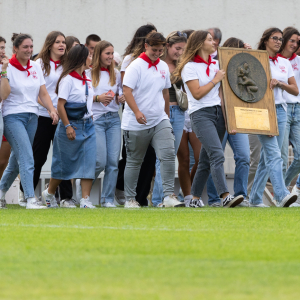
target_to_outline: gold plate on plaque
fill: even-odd
[[[234,107],[235,113],[236,123],[236,127],[239,128],[247,129],[260,130],[270,130],[270,124],[268,112],[268,109],[260,109],[241,107]]]

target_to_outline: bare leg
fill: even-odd
[[[90,196],[90,194],[92,186],[93,180],[91,179],[81,179],[82,194],[82,198],[85,198]]]
[[[0,178],[1,180],[4,171],[7,166],[11,151],[11,149],[10,145],[6,140],[4,143],[3,141],[0,150]],[[2,139],[2,136],[1,137]]]
[[[53,194],[54,195],[56,190],[58,186],[61,182],[63,180],[55,179],[51,178],[50,181],[48,189],[48,193],[51,194]]]

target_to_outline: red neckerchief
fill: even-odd
[[[109,73],[110,76],[110,72],[108,68],[101,67],[100,69],[101,71],[105,71]]]
[[[23,67],[20,63],[16,57],[16,54],[13,54],[11,60],[10,58],[9,63],[20,71],[27,71],[28,75],[26,76],[28,77],[30,76],[30,72],[28,70],[33,67],[31,66],[30,65],[30,60],[28,60],[26,68]]]
[[[210,55],[209,54],[208,62],[207,62],[200,57],[199,55],[195,55],[194,60],[194,62],[199,63],[204,63],[208,65],[206,71],[207,76],[209,76],[210,71],[209,68],[210,64],[216,64],[216,62],[214,61],[212,61],[212,59]]]
[[[59,65],[61,61],[60,60],[56,61],[54,61],[51,57],[50,60],[51,61],[55,64],[55,71]]]
[[[273,61],[274,65],[276,65],[275,62],[275,61],[278,62],[277,57],[278,59],[278,54],[276,54],[275,57],[273,57],[269,56],[269,59]]]
[[[286,59],[290,60],[290,61],[296,58],[297,57],[296,53],[293,53],[291,57],[289,58],[287,58],[280,54],[278,54],[278,56]]]
[[[157,71],[157,67],[156,67],[157,65],[160,61],[159,57],[154,63],[150,60],[150,58],[144,53],[146,52],[144,52],[140,54],[139,58],[140,58],[149,63],[148,68],[148,69],[152,67],[153,65],[156,69]]]
[[[83,84],[84,85],[86,81],[92,81],[86,77],[85,70],[82,74],[82,78],[76,71],[73,71],[69,73],[69,75],[77,79],[82,80]]]

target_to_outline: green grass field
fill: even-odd
[[[243,208],[228,209],[218,208],[188,209],[184,208],[176,209],[143,208],[138,210],[112,209],[87,209],[27,210],[15,205],[10,205],[7,210],[0,210],[0,299],[4,300],[93,299],[204,299],[208,300],[221,299],[300,299],[300,208],[271,208],[267,209]]]

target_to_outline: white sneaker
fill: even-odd
[[[299,204],[300,207],[300,189],[298,189],[296,185],[293,187],[291,194],[292,193],[297,195],[297,199],[295,203],[294,204],[296,204],[296,203]]]
[[[178,201],[177,197],[173,194],[170,195],[164,198],[163,203],[163,207],[185,207],[185,203],[183,202]]]
[[[21,190],[20,188],[19,193],[19,195],[18,202],[21,207],[26,207],[27,203],[27,201],[24,196],[24,194]]]
[[[126,200],[125,197],[124,191],[122,191],[116,188],[115,193],[115,195],[114,200],[120,205],[124,205]]]
[[[240,195],[236,197],[233,196],[229,194],[224,200],[223,198],[223,207],[228,208],[232,208],[236,206],[241,203],[244,199],[245,198],[241,195]]]
[[[185,202],[185,207],[190,207],[195,208],[204,207],[204,204],[201,198],[199,199],[187,199],[183,202]]]
[[[293,193],[291,193],[287,195],[281,202],[277,201],[276,200],[277,206],[278,207],[288,207],[292,204],[297,201],[297,194]]]
[[[83,197],[80,201],[80,208],[88,208],[93,209],[97,207],[95,206],[90,202],[90,198],[88,197],[84,198]]]
[[[163,208],[163,203],[159,203],[156,207],[161,208]]]
[[[28,198],[27,201],[26,209],[47,209],[47,206],[46,206],[42,204],[34,198]]]
[[[288,207],[300,207],[300,204],[297,203],[297,201],[295,202]]]
[[[250,202],[249,207],[267,208],[270,207],[268,206],[263,203],[255,204],[251,204]]]
[[[237,206],[242,207],[249,207],[249,201],[246,199],[245,199]]]
[[[76,192],[76,199],[78,202],[82,200],[79,199],[82,199],[82,192],[81,183],[81,179],[77,179],[75,180]]]
[[[125,201],[124,208],[139,208],[141,207],[139,203],[134,199],[130,199],[130,200]]]
[[[48,189],[47,189],[43,191],[42,194],[41,201],[42,199],[42,204],[47,206],[47,208],[58,208],[58,205],[54,194],[50,194],[48,193]]]
[[[102,207],[111,208],[116,208],[117,206],[112,203],[108,202],[104,203],[100,206]]]
[[[0,209],[7,209],[6,204],[6,200],[1,200],[0,198]]]
[[[63,199],[65,200],[61,200],[60,203],[60,207],[63,208],[76,208],[75,201],[74,199]]]

